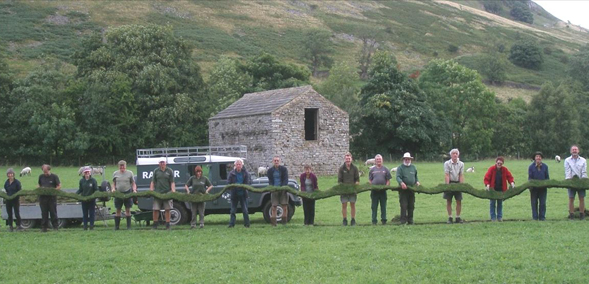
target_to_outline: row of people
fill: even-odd
[[[416,168],[412,163],[413,158],[407,151],[402,158],[403,163],[396,168],[396,180],[401,188],[399,192],[400,214],[400,224],[414,224],[413,214],[415,206],[415,193],[407,188],[420,185]],[[489,168],[484,177],[485,190],[505,191],[515,186],[514,177],[504,164],[504,157],[497,157],[494,165]],[[150,190],[162,193],[175,192],[174,173],[166,164],[165,159],[160,159],[158,167],[154,171],[150,185]],[[453,148],[450,152],[450,159],[444,163],[445,184],[464,183],[464,163],[459,160],[460,151]],[[132,172],[126,169],[127,163],[122,159],[118,164],[119,170],[113,173],[113,192],[129,193],[137,191]],[[578,145],[573,145],[570,150],[571,154],[565,161],[565,178],[570,179],[574,177],[587,178],[586,161],[579,154]],[[40,195],[39,200],[42,216],[41,228],[45,233],[49,226],[49,215],[53,228],[58,229],[56,196]],[[235,226],[237,205],[241,205],[245,228],[250,225],[247,207],[247,189],[238,187],[231,190],[230,228]],[[213,187],[207,176],[203,176],[202,167],[196,166],[194,173],[185,184],[186,194],[208,194]],[[461,212],[462,192],[444,192],[443,196],[448,214],[448,223],[462,223]],[[531,188],[530,193],[533,219],[543,221],[546,217],[547,188]],[[338,171],[338,184],[360,184],[359,170],[352,162],[352,154],[346,153],[343,164]],[[369,170],[368,183],[375,185],[390,185],[391,173],[383,164],[382,155],[375,155],[375,165]],[[372,225],[376,225],[379,204],[381,209],[380,221],[383,225],[387,223],[386,207],[387,201],[387,191],[379,190],[371,190]],[[286,186],[288,182],[288,169],[280,163],[280,157],[276,156],[273,160],[273,165],[267,173],[270,186]],[[286,225],[288,213],[288,196],[286,191],[271,192],[272,211],[271,216],[271,226],[276,226],[277,207],[281,205],[283,212],[282,222]],[[549,180],[548,166],[542,162],[543,156],[542,152],[535,152],[534,161],[528,168],[528,180]],[[130,198],[115,198],[114,202],[116,210],[115,221],[115,230],[119,230],[122,210],[124,205],[127,229],[131,227],[131,208],[134,200]],[[88,197],[98,190],[98,183],[91,175],[91,168],[85,167],[76,193]],[[173,206],[173,201],[154,198],[153,205],[153,229],[157,229],[160,209],[164,208],[166,229],[170,229],[170,210]],[[251,184],[250,176],[244,167],[242,159],[237,159],[234,164],[234,169],[229,173],[228,184]],[[13,224],[16,223],[16,229],[21,231],[19,208],[19,199],[6,200],[6,207],[8,215],[7,224],[10,231],[14,230]],[[305,165],[304,171],[299,178],[301,191],[310,192],[318,190],[317,177],[312,172],[311,165]],[[347,207],[350,202],[351,219],[350,225],[356,225],[355,214],[356,194],[341,194],[340,199],[342,206],[343,225],[348,226]],[[96,200],[82,201],[83,221],[84,230],[94,229]],[[38,187],[61,188],[59,177],[52,173],[50,165],[42,165],[43,174],[39,176]],[[580,219],[584,219],[584,204],[585,190],[568,189],[569,201],[569,219],[574,219],[574,199],[578,193],[579,199]],[[205,202],[192,202],[191,229],[196,227],[197,215],[200,219],[199,227],[204,228]],[[315,211],[315,199],[303,198],[304,225],[314,225]],[[17,180],[13,169],[8,169],[4,188],[9,196],[22,189],[21,183]],[[490,220],[495,221],[503,221],[503,200],[490,200]],[[456,216],[452,216],[452,198],[456,201]]]

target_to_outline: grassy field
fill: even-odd
[[[67,283],[154,283],[163,282],[194,283],[249,283],[272,282],[303,283],[430,283],[481,282],[485,283],[570,282],[585,282],[584,267],[588,260],[589,250],[583,243],[589,222],[567,221],[567,198],[565,189],[550,189],[548,195],[547,222],[532,222],[528,192],[504,202],[504,223],[488,223],[488,201],[465,195],[462,216],[468,222],[460,225],[446,225],[445,202],[440,195],[417,195],[414,226],[370,225],[370,201],[369,192],[358,195],[357,210],[358,227],[342,227],[339,198],[330,198],[317,201],[316,227],[303,227],[303,209],[298,207],[290,225],[273,228],[264,222],[261,214],[252,215],[252,227],[248,229],[241,226],[231,229],[226,228],[229,215],[208,215],[203,230],[189,230],[187,226],[177,226],[171,231],[153,231],[135,226],[132,231],[112,231],[112,224],[105,228],[101,222],[95,231],[83,231],[78,227],[42,234],[36,229],[20,233],[7,233],[3,225],[0,230],[2,272],[0,283]],[[416,163],[420,180],[426,186],[433,186],[443,181],[442,163]],[[466,167],[475,166],[476,172],[466,174],[466,182],[482,189],[482,178],[486,169],[493,161],[471,162]],[[526,172],[529,161],[506,161],[518,184],[524,183],[527,178]],[[76,168],[55,168],[54,172],[60,175],[64,188],[75,187],[78,177]],[[399,207],[396,193],[389,192],[388,219],[398,215]],[[553,179],[564,178],[563,165],[547,160]],[[327,189],[335,184],[335,177],[320,177],[320,189]],[[34,187],[39,169],[34,169],[34,176],[21,178],[26,188]]]

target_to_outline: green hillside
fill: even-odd
[[[458,62],[474,69],[480,68],[481,55],[499,49],[504,51],[499,56],[507,56],[510,47],[518,38],[534,38],[544,51],[544,64],[540,70],[529,70],[509,64],[506,80],[536,87],[547,81],[557,81],[564,78],[569,55],[589,41],[587,30],[568,26],[532,3],[534,25],[510,20],[508,7],[503,3],[502,17],[484,11],[483,1],[247,1],[39,1],[32,2],[6,1],[0,3],[0,43],[9,57],[9,68],[19,77],[24,76],[47,57],[54,57],[69,64],[72,54],[79,46],[84,35],[122,25],[151,23],[172,26],[175,33],[193,44],[193,56],[206,73],[221,55],[249,57],[264,51],[290,62],[303,65],[308,64],[301,57],[301,41],[306,31],[319,28],[331,32],[335,49],[333,57],[336,61],[355,62],[364,37],[376,40],[380,48],[391,50],[397,58],[401,70],[409,72],[420,69],[432,58],[456,58]],[[518,84],[510,84],[511,87],[495,87],[498,93],[511,93],[510,88],[517,88]],[[523,97],[529,97],[529,93],[525,91]]]

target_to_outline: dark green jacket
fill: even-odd
[[[402,163],[397,169],[396,179],[400,186],[401,182],[403,182],[408,186],[412,186],[416,184],[419,180],[418,180],[416,167],[412,164],[410,166],[406,166]]]
[[[76,194],[80,194],[83,196],[89,196],[93,194],[94,192],[98,191],[97,181],[93,178],[91,177],[87,180],[84,178],[81,179],[79,183],[79,188]]]

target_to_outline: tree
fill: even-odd
[[[589,43],[583,47],[575,54],[572,56],[572,60],[570,60],[569,69],[569,73],[572,78],[580,82],[583,86],[586,91],[589,91]]]
[[[235,59],[226,56],[222,56],[213,67],[208,84],[209,94],[215,104],[211,108],[211,116],[226,108],[241,97],[245,93],[252,88],[252,83],[253,79],[251,75],[239,69],[239,62]]]
[[[371,66],[373,54],[376,52],[378,45],[373,33],[362,33],[360,37],[362,44],[362,48],[358,55],[358,60],[360,72],[360,79],[364,80],[368,79],[369,71],[369,67]]]
[[[531,24],[534,22],[533,14],[531,12],[527,4],[522,1],[513,1],[513,7],[510,11],[510,14],[515,20]]]
[[[541,151],[546,154],[553,153],[561,153],[562,149],[568,149],[573,143],[579,143],[581,139],[580,124],[580,116],[576,104],[579,102],[569,93],[564,83],[555,88],[551,82],[547,82],[542,87],[539,93],[532,98],[526,120],[526,135],[530,136],[532,150]]]
[[[499,15],[500,14],[503,12],[503,8],[502,7],[501,2],[494,0],[485,0],[483,4],[484,7],[486,11],[491,13]]]
[[[356,69],[350,65],[344,62],[338,62],[331,68],[329,77],[318,87],[318,92],[324,96],[336,105],[349,113],[356,107],[359,100],[359,87],[356,85],[359,80],[359,76]]]
[[[505,60],[503,55],[497,52],[493,52],[484,56],[481,62],[480,73],[492,84],[500,84],[504,83],[507,77],[506,71],[508,64],[507,60]]]
[[[430,61],[426,67],[419,79],[420,86],[427,96],[438,117],[445,120],[449,123],[451,131],[448,135],[451,139],[451,147],[445,148],[458,148],[463,152],[474,156],[487,155],[491,149],[491,138],[493,134],[493,122],[496,111],[494,94],[486,88],[477,72],[467,68],[451,60],[446,61],[438,59]]]
[[[273,56],[267,53],[263,53],[249,60],[245,64],[240,66],[240,70],[243,72],[251,75],[253,80],[251,92],[255,92],[268,90],[301,86],[309,84],[310,73],[308,68],[288,63],[281,63]]]
[[[313,29],[315,30],[308,31],[305,35],[302,43],[303,47],[303,58],[309,60],[311,69],[313,76],[316,76],[319,68],[322,67],[330,68],[333,64],[333,60],[330,56],[334,51],[331,40],[331,33],[325,30]]]
[[[536,42],[532,40],[520,40],[513,45],[510,50],[509,60],[514,64],[521,67],[529,69],[540,69],[544,61],[543,55],[540,48]]]
[[[493,151],[498,155],[513,155],[519,158],[522,157],[528,157],[531,151],[529,145],[529,137],[525,135],[526,125],[525,126],[526,119],[527,105],[525,101],[520,98],[510,100],[508,103],[497,103],[497,114],[494,125],[494,130],[492,142]]]
[[[71,162],[88,148],[88,141],[86,133],[82,132],[76,121],[76,95],[70,88],[72,77],[61,71],[59,65],[47,66],[51,63],[32,72],[25,78],[17,81],[11,95],[14,100],[13,108],[9,118],[11,127],[8,131],[14,135],[11,142],[13,154],[30,161],[45,161],[50,163]]]
[[[422,154],[426,157],[432,157],[439,153],[442,140],[443,126],[437,120],[433,111],[426,101],[426,96],[419,88],[417,84],[398,71],[394,65],[375,65],[371,70],[370,79],[361,91],[361,98],[358,109],[351,118],[353,138],[351,147],[356,154],[365,155],[373,155],[377,153],[402,153],[408,151],[417,154]]]
[[[4,50],[0,45],[0,102],[2,102],[0,105],[0,117],[4,118],[0,120],[0,129],[9,129],[10,125],[8,118],[14,106],[13,101],[10,95],[11,88],[12,84],[12,78],[5,56]],[[7,157],[11,153],[10,150],[11,146],[10,141],[10,135],[0,135],[0,157]]]
[[[88,111],[86,120],[95,121],[107,120],[108,125],[84,124],[86,131],[91,132],[92,150],[99,152],[105,151],[110,154],[131,153],[138,147],[179,146],[206,144],[208,140],[207,121],[211,112],[209,99],[205,91],[205,86],[200,73],[200,69],[191,56],[192,48],[184,40],[175,37],[171,26],[141,25],[128,25],[111,29],[106,32],[103,39],[98,35],[89,36],[83,43],[81,50],[74,55],[74,61],[78,68],[78,78],[85,81],[86,87],[80,109]],[[118,131],[112,128],[121,127]]]

